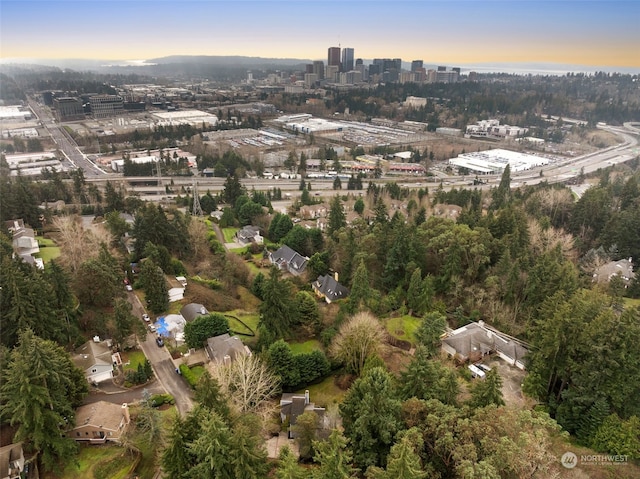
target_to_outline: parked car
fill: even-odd
[[[142,319],[146,322],[150,322],[150,318],[148,314],[147,315],[146,313],[142,315]]]
[[[157,337],[156,340],[156,344],[157,342],[158,347],[162,347],[164,346],[164,342],[162,338],[161,337]]]
[[[151,332],[156,332],[156,328],[157,329],[155,325],[154,324],[150,324],[149,323],[148,328]]]
[[[127,292],[131,292],[133,291],[133,287],[129,284],[128,283],[125,287]]]

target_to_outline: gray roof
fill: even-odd
[[[111,350],[104,341],[99,343],[92,341],[87,341],[75,351],[73,359],[74,364],[84,371],[96,365],[107,365],[112,366],[112,354]]]
[[[234,360],[241,355],[249,355],[250,353],[240,339],[236,336],[231,336],[226,333],[222,335],[207,339],[206,351],[211,360],[221,363],[225,363]]]
[[[309,259],[301,255],[288,246],[284,245],[280,248],[271,254],[271,262],[278,265],[279,267],[286,266],[289,271],[295,274],[301,273],[305,270],[308,260]]]
[[[188,322],[192,321],[199,316],[208,315],[209,313],[205,306],[201,304],[195,303],[189,303],[183,307],[180,311],[180,315]]]
[[[313,285],[315,289],[326,297],[331,301],[333,301],[345,298],[349,295],[349,289],[342,285],[331,275],[326,275],[322,276],[319,276]]]
[[[455,350],[457,354],[466,359],[475,354],[487,354],[492,351],[499,352],[515,360],[520,360],[527,354],[528,350],[519,342],[495,330],[487,328],[484,324],[480,324],[474,322],[457,329],[449,334],[450,335],[441,341]]]
[[[630,257],[629,259],[624,259],[607,263],[600,267],[595,271],[594,278],[597,282],[608,282],[614,275],[620,275],[625,282],[631,281],[635,277],[635,273],[633,271],[633,264]]]
[[[237,238],[243,240],[247,242],[255,238],[256,235],[260,234],[260,228],[256,226],[244,226],[242,229],[238,230],[236,234]]]

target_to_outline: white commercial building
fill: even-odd
[[[203,123],[214,126],[219,122],[217,116],[200,110],[177,110],[179,111],[163,112],[154,112],[150,113],[158,120],[158,125],[165,126],[188,124],[194,126],[201,126]]]
[[[453,166],[465,168],[471,172],[477,174],[500,174],[508,164],[512,172],[518,172],[545,165],[549,163],[549,159],[542,157],[500,149],[494,149],[485,151],[462,154],[455,158],[449,160],[449,164]]]
[[[140,157],[130,158],[130,161],[135,164],[153,163],[157,163],[159,159],[157,156],[146,156]],[[113,171],[118,172],[122,172],[124,166],[125,160],[123,159],[111,160],[111,167]]]

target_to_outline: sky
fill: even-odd
[[[141,60],[173,55],[237,55],[276,58],[326,59],[328,46],[354,47],[356,58],[402,58],[404,62],[420,58],[428,64],[462,65],[508,63],[553,63],[598,66],[616,66],[640,69],[640,0],[615,1],[547,0],[465,0],[436,1],[426,0],[399,1],[329,0],[246,1],[242,0],[93,0],[71,1],[0,0],[0,58],[34,58],[120,60]]]

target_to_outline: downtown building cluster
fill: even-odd
[[[304,80],[297,80],[295,84],[299,87],[312,88],[328,84],[351,85],[365,82],[372,83],[434,83],[438,82],[447,83],[455,83],[461,80],[461,73],[460,68],[448,68],[444,66],[439,66],[435,68],[425,68],[423,60],[413,60],[410,65],[410,69],[403,68],[402,59],[398,58],[375,58],[367,65],[362,58],[355,58],[354,49],[347,47],[328,47],[327,61],[318,60],[305,65]],[[469,79],[475,78],[475,72],[470,72]]]

